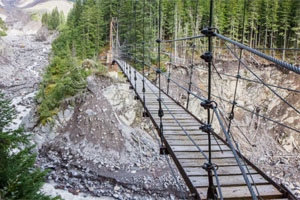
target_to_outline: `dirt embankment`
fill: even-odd
[[[141,106],[137,101],[133,99],[134,96],[127,83],[115,83],[109,78],[92,76],[88,78],[88,91],[84,97],[80,97],[75,100],[75,105],[72,112],[64,113],[59,113],[56,122],[57,126],[52,130],[58,132],[57,136],[50,141],[44,143],[40,151],[39,157],[37,165],[43,168],[53,169],[48,176],[48,181],[54,181],[57,188],[67,190],[74,194],[81,192],[96,196],[108,196],[120,199],[172,199],[180,197],[179,191],[164,158],[159,155],[159,147],[146,122],[141,116],[142,111]],[[133,110],[132,114],[127,114]],[[66,110],[71,109],[66,107]]]

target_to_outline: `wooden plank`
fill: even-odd
[[[169,126],[164,124],[164,131],[179,131],[177,130],[181,131],[182,129],[179,125],[175,126]],[[199,126],[188,126],[180,125],[187,131],[193,131],[202,132],[199,130]]]
[[[164,135],[164,136],[168,141],[171,140],[191,140],[185,135]],[[208,136],[205,132],[202,136],[202,134],[200,135],[192,135],[191,137],[195,140],[208,140]],[[214,139],[212,136],[211,139]]]
[[[167,142],[172,146],[194,146],[194,145],[191,140],[169,140],[168,138]],[[197,145],[208,145],[208,140],[194,140]],[[218,145],[216,140],[212,139],[211,142],[212,145]],[[219,144],[222,144],[220,140],[218,140]]]
[[[159,102],[157,101],[147,101],[147,98],[146,101],[145,100],[147,106],[150,105],[159,105]],[[171,105],[177,105],[177,106],[179,105],[174,102],[170,101],[165,102],[165,100],[162,104],[163,106],[164,104],[168,106]]]
[[[163,110],[164,108],[165,113],[170,111],[168,111],[169,108],[169,110],[174,109],[180,108],[181,107],[176,104],[172,105],[167,105],[168,108],[167,110],[164,105],[162,105]],[[158,111],[159,105],[160,104],[153,105],[155,104],[151,105],[147,105],[147,108],[150,109],[154,110],[157,109]]]
[[[243,200],[247,199],[248,200],[252,199],[251,196],[251,195],[247,186],[239,186],[237,187],[223,187],[222,190],[223,198],[226,199],[230,199]],[[272,185],[268,184],[269,185],[258,185],[257,188],[261,196],[265,199],[279,198],[284,196]],[[207,188],[197,188],[198,191],[202,199],[206,199]]]
[[[197,152],[199,151],[196,146],[171,146],[172,150],[175,152]],[[220,149],[218,145],[215,145],[211,146],[211,151],[220,151]],[[208,147],[210,146],[207,145],[203,145],[198,147],[203,151],[208,151]],[[228,150],[230,150],[228,146],[224,145],[220,145],[221,149],[225,151]]]
[[[223,167],[219,167],[218,171],[217,169],[218,176],[229,175],[240,175],[242,174],[239,167],[237,166],[221,166]],[[188,176],[206,176],[207,178],[207,171],[205,170],[201,167],[185,167],[184,169]],[[255,174],[253,173],[257,173],[252,167],[248,166],[250,173]]]
[[[188,117],[175,117],[175,119],[171,116],[169,117],[163,117],[162,119],[166,121],[174,121],[176,124],[176,120],[180,122],[181,121],[188,121],[195,120],[191,117],[186,118]],[[151,116],[156,120],[159,120],[160,118],[159,117],[154,115],[155,116]]]
[[[228,187],[229,186],[245,186],[246,184],[246,183],[243,176],[241,175],[234,175],[230,176],[218,176],[219,182],[220,182],[220,186],[223,188],[222,186]],[[193,176],[189,177],[195,187],[203,187],[207,188],[208,186],[208,177],[202,176]],[[252,177],[256,185],[268,184],[268,181],[264,179],[261,175],[257,174],[253,174]],[[214,184],[217,186],[215,176],[214,178]],[[248,176],[251,183],[252,183],[252,179],[250,179],[250,176]]]
[[[191,122],[189,121],[184,121],[183,120],[182,125],[187,126],[198,126],[198,130],[201,124],[196,121]],[[175,122],[171,122],[173,121],[169,122],[165,122],[164,125],[165,126],[172,126],[179,125]]]
[[[186,133],[189,135],[207,135],[207,134],[202,132],[199,130],[197,131],[193,130],[189,130],[188,127],[184,127],[185,132],[184,130],[183,132],[183,128],[180,132],[179,130],[177,131],[164,130],[164,135],[186,135]]]
[[[193,167],[202,166],[203,164],[207,162],[207,161],[202,155],[198,155],[198,160],[194,157],[195,158],[189,158],[194,156],[192,155],[182,154],[179,154],[179,152],[175,152],[176,156],[180,161],[182,166],[185,167]],[[229,158],[226,156],[227,157],[222,157],[219,153],[219,157],[217,157],[215,156],[213,160],[212,158],[212,162],[219,166],[219,167],[224,166],[237,166],[237,163],[234,157]],[[215,153],[217,152],[213,152],[211,153]],[[206,153],[207,155],[209,154],[207,153]],[[199,158],[201,158],[203,159],[199,159]],[[182,153],[181,151],[180,153]],[[189,154],[191,154],[190,152]]]

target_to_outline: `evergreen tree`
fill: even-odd
[[[7,27],[6,27],[5,23],[0,16],[0,36],[6,36]]]
[[[13,199],[20,200],[18,199],[35,200],[48,200],[53,199],[40,192],[47,171],[42,172],[40,169],[34,167],[36,155],[31,153],[33,146],[29,146],[29,135],[25,134],[21,128],[14,130],[6,130],[5,127],[11,123],[14,117],[14,111],[11,106],[9,101],[5,100],[3,93],[0,92],[0,199]]]

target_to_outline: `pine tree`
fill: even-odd
[[[40,190],[43,184],[47,171],[42,172],[40,169],[34,167],[36,154],[30,153],[34,146],[29,145],[29,135],[25,134],[22,128],[15,130],[6,130],[5,127],[11,123],[14,117],[14,111],[11,106],[9,101],[5,100],[3,93],[0,92],[0,199],[8,199],[44,200],[48,200],[53,199],[48,196],[44,195]]]
[[[6,27],[5,23],[0,16],[0,36],[6,36],[7,27]]]

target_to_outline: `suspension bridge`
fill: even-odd
[[[219,33],[217,29],[212,27],[213,0],[210,0],[210,21],[209,26],[201,30],[201,35],[183,38],[176,38],[172,40],[161,40],[161,1],[159,1],[158,39],[154,42],[157,46],[157,62],[155,67],[151,62],[147,63],[145,54],[146,42],[129,47],[134,50],[134,54],[125,51],[119,43],[118,24],[117,19],[112,19],[111,30],[117,33],[111,33],[110,42],[110,52],[109,61],[117,65],[129,82],[130,88],[134,90],[136,99],[140,100],[144,109],[143,116],[150,119],[154,127],[152,131],[156,131],[159,138],[160,148],[160,153],[165,156],[170,155],[190,191],[190,196],[186,195],[175,177],[181,191],[181,199],[282,199],[298,199],[286,187],[275,182],[254,164],[244,157],[238,144],[231,132],[236,106],[250,113],[254,112],[237,103],[237,91],[238,85],[241,80],[253,82],[260,84],[267,88],[284,103],[299,115],[300,113],[298,109],[279,94],[274,88],[283,89],[292,92],[300,93],[300,91],[266,83],[254,72],[242,58],[243,50],[272,63],[277,67],[300,75],[300,68],[265,54],[257,50],[244,45],[243,40],[239,42],[230,39]],[[194,63],[195,49],[195,43],[193,43],[190,67],[189,80],[184,80],[188,87],[180,83],[176,77],[172,77],[170,70],[163,72],[161,66],[162,44],[171,44],[171,50],[168,55],[172,64],[174,58],[172,54],[174,42],[187,40],[192,41],[198,39],[207,39],[207,51],[200,56],[207,65],[208,78],[207,91],[200,88],[193,83],[193,70],[198,66]],[[226,74],[218,72],[214,64],[212,39],[221,40],[230,53],[238,62],[238,68],[236,76]],[[236,79],[235,90],[232,101],[223,98],[212,94],[212,73],[216,73],[220,76],[231,76]],[[189,110],[189,103],[191,98],[197,99],[207,117],[206,121],[201,120]],[[170,84],[186,93],[187,97],[185,105],[170,94]],[[231,105],[231,111],[228,118],[224,117],[215,99],[222,100]],[[284,128],[300,133],[298,129],[266,116],[254,113],[260,117]],[[240,75],[242,67],[252,74],[257,80],[248,79]],[[214,131],[212,120],[216,120],[224,137]],[[142,59],[137,59],[137,45],[142,46]],[[154,81],[149,78],[151,70],[155,77]],[[136,70],[135,65],[141,65],[143,70]],[[206,96],[198,94],[205,91]],[[143,29],[143,41],[145,34]],[[161,79],[164,79],[164,87]],[[240,50],[238,54],[235,49]]]

